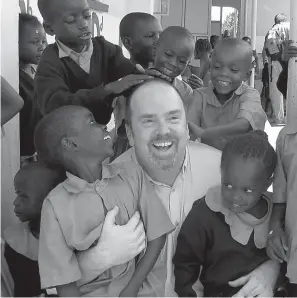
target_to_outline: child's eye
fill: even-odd
[[[90,19],[91,17],[91,15],[85,15],[84,18],[86,19]]]
[[[232,69],[230,70],[234,73],[236,73],[240,70],[236,69]]]
[[[245,189],[243,190],[247,193],[251,193],[254,192],[250,189]]]
[[[228,184],[225,184],[225,185],[228,189],[232,189],[232,185]]]
[[[165,52],[165,55],[168,57],[172,57],[172,54],[167,52]]]
[[[69,24],[76,22],[75,21],[74,17],[69,17],[65,19],[65,22]]]
[[[182,60],[180,60],[180,63],[184,64],[188,63],[186,61]]]

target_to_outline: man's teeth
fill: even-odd
[[[219,84],[223,86],[228,86],[229,84],[229,82],[223,81],[218,81]]]
[[[159,147],[167,147],[172,145],[172,142],[162,142],[160,143],[154,143],[154,146]]]
[[[112,138],[108,135],[109,136],[105,136],[104,139],[105,140],[111,139]]]

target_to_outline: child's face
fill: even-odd
[[[221,169],[222,178],[222,194],[224,205],[233,212],[238,213],[251,211],[257,204],[261,198],[261,194],[269,188],[269,184],[263,163],[257,159],[244,159],[240,157],[236,157],[234,158],[228,157],[229,159]]]
[[[96,161],[103,160],[113,155],[113,144],[110,136],[106,129],[106,126],[98,124],[94,119],[93,114],[88,110],[84,108],[80,108],[72,115],[76,132],[75,136],[70,137],[75,144],[77,148],[77,152],[79,156],[87,159],[98,160]]]
[[[210,73],[212,82],[218,94],[227,94],[237,89],[246,78],[251,67],[251,61],[247,61],[247,59],[238,49],[230,47],[225,47],[217,46],[215,50],[212,55],[211,69]]]
[[[47,45],[46,35],[44,29],[41,25],[35,26],[31,25],[26,25],[23,29],[22,33],[19,37],[19,55],[20,61],[24,62],[24,63],[28,64],[28,63],[37,65],[39,61],[43,51]]]
[[[185,69],[190,61],[194,53],[194,41],[192,44],[189,39],[185,38],[181,39],[176,39],[173,37],[171,38],[166,38],[156,45],[155,53],[154,66],[158,70],[166,75],[171,78],[174,78],[182,74]]]
[[[60,1],[55,1],[55,8],[56,14],[53,18],[53,20],[50,24],[51,29],[58,39],[67,46],[77,52],[81,52],[84,46],[89,44],[90,40],[92,36],[91,23],[91,13],[88,4],[86,0],[66,0]]]
[[[44,189],[47,187],[42,183],[37,183],[40,181],[40,177],[35,173],[31,171],[25,172],[18,172],[14,180],[15,191],[17,195],[13,203],[15,207],[14,212],[21,222],[31,221],[40,217],[41,211],[43,201],[46,195]]]
[[[137,24],[137,28],[133,28],[135,29],[131,38],[131,52],[138,61],[138,59],[141,61],[146,60],[149,64],[149,62],[153,62],[153,47],[159,38],[159,36],[162,31],[161,25],[157,19],[152,19],[145,21],[139,21]]]

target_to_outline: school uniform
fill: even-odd
[[[175,290],[179,296],[186,297],[195,297],[197,295],[192,286],[199,276],[204,288],[204,296],[209,297],[221,297],[232,296],[238,292],[240,288],[233,288],[227,284],[230,281],[235,280],[251,272],[269,259],[265,252],[266,241],[269,230],[269,221],[271,216],[272,206],[271,200],[265,196],[261,196],[266,200],[268,206],[268,210],[264,218],[258,219],[247,213],[235,214],[225,207],[222,202],[221,191],[221,187],[217,186],[209,190],[205,197],[194,203],[192,208],[184,222],[178,237],[176,251],[173,261],[175,268]]]
[[[104,86],[109,83],[117,80],[131,73],[135,72],[136,68],[130,61],[123,56],[121,48],[105,40],[103,36],[92,38],[89,45],[85,47],[81,53],[75,52],[59,41],[49,46],[45,49],[41,58],[35,78],[35,98],[36,104],[42,115],[44,115],[59,107],[67,105],[81,105],[91,110],[97,122],[104,125],[109,122],[113,110],[112,103],[115,95],[107,95]]]
[[[106,213],[115,207],[119,206],[119,213],[116,218],[116,225],[125,225],[136,211],[139,211],[146,230],[147,241],[151,241],[171,232],[174,228],[165,210],[147,179],[131,162],[124,167],[120,164],[103,166],[102,180],[89,183],[67,172],[68,179],[55,188],[45,200],[42,209],[39,254],[39,263],[42,288],[46,288],[76,282],[82,296],[112,296],[117,297],[129,282],[135,271],[135,258],[122,265],[114,266],[102,273],[99,273],[89,269],[84,258],[80,258],[81,253],[94,246],[100,237]]]
[[[194,122],[202,128],[206,128],[229,124],[234,121],[242,118],[247,120],[250,124],[253,130],[264,130],[265,124],[267,117],[261,105],[260,95],[257,90],[243,83],[234,91],[234,92],[230,99],[223,104],[220,103],[215,94],[213,85],[211,84],[207,87],[200,88],[195,90],[193,95],[192,104],[198,112],[198,119]]]
[[[20,126],[20,155],[28,157],[33,155],[35,153],[34,140],[34,131],[37,124],[41,117],[38,110],[33,106],[34,92],[34,85],[33,81],[35,76],[36,70],[37,65],[28,64],[26,68],[20,69],[19,74],[19,93],[24,101],[24,105],[20,112],[20,116],[19,120]]]
[[[295,296],[297,292],[297,216],[296,218],[297,210],[297,180],[296,176],[297,170],[297,126],[293,127],[285,127],[280,133],[277,140],[276,148],[278,159],[275,174],[273,199],[274,203],[286,203],[285,232],[287,239],[288,248],[287,275],[291,284],[295,285]]]
[[[14,282],[14,297],[36,297],[45,292],[46,291],[41,290],[38,262],[38,239],[33,236],[28,225],[28,221],[23,223],[19,223],[6,229],[4,233],[5,247],[4,256]]]

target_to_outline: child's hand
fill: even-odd
[[[284,61],[288,61],[289,59],[293,57],[297,57],[297,47],[292,45],[293,41],[291,40],[287,41],[286,40],[283,44],[283,59]]]
[[[154,68],[147,68],[145,72],[146,74],[156,78],[159,78],[165,80],[169,82],[172,82],[173,78],[169,77],[166,75],[162,73],[158,70]]]
[[[136,85],[138,85],[142,83],[147,80],[152,79],[152,77],[148,75],[142,74],[137,75],[133,74],[123,77],[121,80],[110,83],[105,86],[105,89],[112,94],[119,95],[125,91],[126,90]]]
[[[193,122],[189,122],[188,125],[191,137],[191,139],[195,140],[199,138],[202,138],[204,131],[203,129],[194,123]]]
[[[194,74],[191,74],[191,75],[188,80],[187,82],[190,86],[192,89],[196,89],[200,88],[204,86],[204,84],[203,80]]]
[[[286,238],[283,229],[279,227],[279,228],[274,229],[268,236],[267,240],[266,249],[268,256],[273,260],[279,261],[281,264],[283,261],[287,261],[287,258],[286,253],[288,249]]]
[[[137,297],[138,293],[138,291],[134,289],[132,289],[128,287],[127,287],[125,288],[124,288],[122,292],[119,295],[119,297]]]

